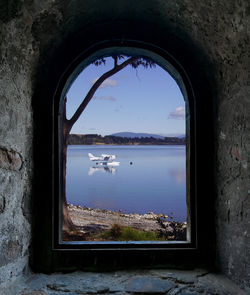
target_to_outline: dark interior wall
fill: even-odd
[[[249,48],[250,5],[245,1],[199,1],[189,0],[171,1],[159,0],[121,1],[110,0],[106,1],[94,0],[74,1],[2,1],[0,6],[1,38],[0,53],[1,67],[0,84],[1,82],[0,119],[2,129],[0,135],[0,227],[1,235],[0,274],[0,283],[4,284],[17,277],[27,265],[29,256],[28,251],[30,243],[30,212],[29,205],[32,199],[33,160],[32,155],[33,140],[32,102],[38,84],[43,84],[47,75],[59,77],[73,54],[79,54],[80,47],[75,46],[78,37],[79,44],[88,44],[89,40],[84,39],[84,34],[91,26],[99,34],[91,36],[92,41],[99,36],[105,36],[104,25],[114,32],[120,35],[118,23],[130,25],[131,39],[139,31],[148,41],[161,38],[169,41],[168,48],[191,75],[195,75],[196,67],[191,65],[196,55],[195,61],[202,68],[201,75],[205,75],[209,86],[210,103],[214,108],[214,123],[211,127],[211,133],[215,134],[214,148],[216,152],[212,155],[204,154],[214,165],[216,188],[210,188],[216,198],[216,212],[211,209],[211,222],[216,222],[217,258],[218,268],[244,287],[250,287],[249,267],[250,253],[250,233],[249,216],[250,212],[249,171],[250,160],[248,150],[250,143],[249,127],[250,123],[249,92],[250,79],[249,74],[250,63]],[[46,67],[46,62],[53,61],[53,54],[60,52],[62,63],[55,69]],[[74,48],[70,48],[70,41],[74,39]],[[125,35],[128,30],[123,29]],[[68,55],[67,48],[71,51]]]

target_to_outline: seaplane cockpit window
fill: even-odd
[[[126,53],[109,56],[100,56],[85,67],[72,84],[63,100],[63,115],[61,121],[62,131],[61,138],[62,148],[61,155],[62,159],[61,220],[61,242],[104,243],[129,243],[137,242],[166,243],[176,241],[187,241],[187,230],[188,224],[187,211],[186,118],[187,104],[175,79],[157,62],[145,55],[139,56],[131,56]]]

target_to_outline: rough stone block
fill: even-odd
[[[152,274],[157,276],[163,279],[167,279],[174,280],[174,282],[181,284],[194,284],[197,280],[198,277],[207,273],[207,271],[205,270],[199,269],[201,270],[195,270],[187,272],[186,271],[178,270],[173,271],[153,270],[151,272]]]
[[[46,295],[48,294],[44,292],[46,291],[21,291],[23,292],[19,293],[19,295]]]
[[[2,169],[17,171],[21,169],[22,165],[22,159],[20,155],[20,154],[15,151],[11,150],[8,150],[4,148],[0,148],[0,168],[4,168]]]
[[[22,245],[20,245],[19,241],[11,240],[10,241],[6,240],[2,245],[1,251],[0,254],[0,267],[5,265],[9,263],[9,262],[13,262],[16,259],[21,256],[22,252]]]
[[[184,291],[178,294],[179,295],[201,295],[201,293],[195,292]]]
[[[161,279],[152,277],[152,276],[143,276],[139,277],[135,277],[129,280],[125,289],[127,292],[132,293],[142,294],[144,293],[163,294],[167,292],[176,286],[173,282],[166,280]]]
[[[73,278],[73,280],[68,279],[63,282],[55,282],[51,284],[47,284],[47,288],[53,291],[56,291],[68,293],[73,292],[71,293],[90,294],[101,294],[106,293],[109,291],[109,287],[107,286],[100,285],[96,284],[95,286],[94,281],[90,284],[92,282],[85,282],[81,281],[77,282]]]
[[[0,214],[4,212],[5,208],[6,200],[5,202],[5,197],[1,195],[0,196]]]
[[[17,258],[22,251],[22,247],[19,243],[18,241],[9,241],[7,245],[6,253],[9,260],[12,260]]]

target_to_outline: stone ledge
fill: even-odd
[[[177,286],[173,282],[169,280],[165,280],[151,276],[138,276],[130,279],[127,283],[125,289],[128,293],[142,294],[146,293],[147,294],[165,294],[170,290]]]
[[[248,293],[240,289],[231,281],[224,276],[216,274],[209,273],[205,270],[182,271],[178,270],[140,270],[136,271],[123,271],[104,273],[77,272],[66,274],[56,273],[51,275],[39,274],[33,274],[18,279],[15,284],[3,290],[0,289],[0,294],[9,295],[62,295],[103,294],[112,295],[154,294],[177,295],[247,295]]]

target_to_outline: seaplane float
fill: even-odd
[[[113,161],[117,158],[116,157],[115,155],[101,154],[101,156],[95,156],[91,153],[88,153],[89,158],[91,161],[95,161],[96,165],[99,166],[107,167],[108,166],[110,167],[115,166],[119,166],[120,164],[121,163],[117,161]]]

